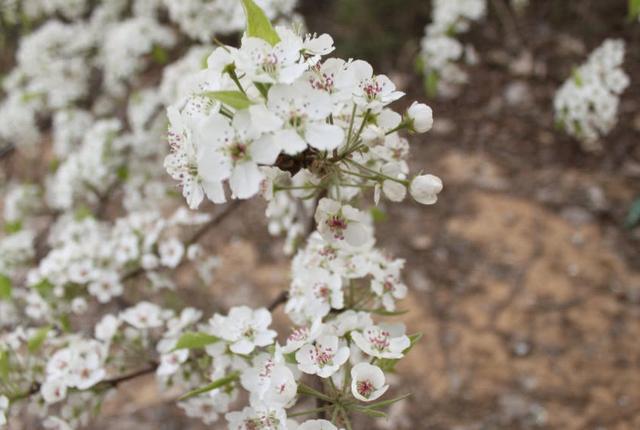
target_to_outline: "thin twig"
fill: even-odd
[[[11,143],[10,144],[3,146],[5,147],[0,148],[0,158],[2,158],[12,153],[15,149],[15,145]]]
[[[217,214],[213,216],[211,220],[201,226],[185,243],[185,248],[199,241],[209,230],[218,225],[230,214],[241,205],[241,201],[233,201]],[[122,282],[135,278],[145,273],[145,268],[139,267],[125,274],[121,279]],[[183,260],[181,265],[187,260]]]
[[[271,313],[281,305],[287,302],[289,297],[288,291],[285,290],[280,292],[276,298],[271,302],[267,308]]]

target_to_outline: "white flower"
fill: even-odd
[[[432,128],[433,124],[433,118],[432,109],[424,103],[413,102],[407,111],[407,115],[411,122],[411,129],[418,133],[424,133],[428,131]]]
[[[387,326],[371,326],[364,330],[363,333],[357,332],[352,332],[351,335],[354,342],[362,351],[371,356],[376,358],[399,359],[403,357],[403,351],[410,346],[410,340],[404,333],[404,326],[385,325]]]
[[[111,314],[107,314],[97,323],[95,327],[94,334],[97,339],[106,342],[110,341],[116,333],[120,324],[120,320]]]
[[[171,239],[161,242],[158,247],[158,251],[160,256],[160,262],[165,266],[171,268],[175,268],[181,261],[185,251],[184,246],[179,240],[175,238],[171,238]]]
[[[241,199],[247,199],[257,194],[264,176],[257,165],[270,165],[274,163],[280,151],[279,147],[273,142],[271,136],[261,134],[266,129],[273,128],[268,124],[261,123],[258,127],[252,119],[251,112],[257,114],[267,111],[257,107],[250,110],[237,111],[231,124],[226,118],[216,113],[202,122],[199,126],[197,136],[202,148],[202,156],[199,163],[199,171],[206,172],[207,176],[218,181],[229,179],[229,184],[235,196]],[[263,121],[270,121],[263,116]]]
[[[383,107],[402,97],[404,93],[396,90],[395,84],[385,75],[380,75],[374,76],[372,66],[367,62],[360,60],[356,60],[349,64],[349,70],[353,75],[356,87],[354,94],[355,101],[364,108],[368,108],[375,112],[379,112]]]
[[[397,181],[405,181],[405,172],[400,163],[395,162],[391,162],[384,165],[381,169],[381,173],[396,180],[387,179],[383,180],[382,186],[382,190],[386,198],[394,202],[399,202],[403,201],[407,192],[405,184]],[[376,205],[378,199],[376,197]]]
[[[257,406],[263,404],[281,407],[287,407],[295,397],[297,392],[297,385],[292,371],[285,365],[281,363],[274,357],[264,354],[262,354],[254,359],[254,366],[244,370],[241,376],[241,383],[244,388],[251,393],[250,401],[252,405]]]
[[[218,420],[220,414],[227,412],[232,398],[229,394],[221,390],[214,390],[203,396],[199,396],[191,398],[185,401],[178,402],[178,406],[185,411],[186,415],[193,418],[199,418],[206,424],[212,424]]]
[[[371,290],[380,298],[385,309],[389,311],[394,311],[396,307],[395,302],[399,299],[403,299],[406,297],[408,289],[406,285],[399,280],[399,270],[404,263],[403,260],[397,260],[395,261],[401,265],[397,269],[397,273],[393,270],[381,276],[375,276],[371,283]],[[395,263],[390,266],[394,268]]]
[[[629,84],[629,77],[621,68],[624,57],[625,49],[624,40],[606,39],[590,56],[586,63],[574,70],[573,74],[562,86],[558,91],[554,99],[554,105],[556,121],[567,133],[579,139],[591,149],[600,137],[608,134],[616,124],[620,95]]]
[[[277,332],[268,329],[272,319],[271,314],[268,310],[264,308],[253,310],[246,306],[232,307],[227,317],[218,314],[214,315],[210,322],[213,332],[218,336],[225,340],[231,342],[230,350],[237,354],[250,354],[256,347],[263,347],[272,344]]]
[[[67,383],[61,378],[56,378],[52,379],[47,379],[42,385],[40,389],[40,393],[47,404],[51,404],[56,403],[66,398],[67,392]]]
[[[99,275],[97,280],[92,281],[88,286],[88,290],[90,294],[97,298],[100,303],[107,303],[114,297],[122,295],[123,291],[123,286],[117,273],[113,272],[106,272]]]
[[[322,268],[310,268],[299,273],[292,282],[291,288],[292,292],[290,300],[286,303],[285,312],[299,312],[304,314],[311,320],[326,316],[332,308],[341,310],[344,306],[344,295],[342,289],[342,280],[340,276]]]
[[[224,203],[226,200],[222,183],[217,177],[216,172],[207,170],[206,165],[201,172],[199,168],[199,162],[202,157],[200,148],[195,145],[192,137],[193,129],[201,118],[193,118],[182,113],[176,108],[172,106],[167,109],[170,125],[168,138],[171,150],[170,154],[165,158],[164,165],[171,177],[180,182],[182,193],[191,209],[197,208],[202,201],[205,195],[215,203]]]
[[[279,27],[278,32],[281,40],[274,47],[261,38],[243,36],[240,48],[235,55],[237,69],[247,74],[250,81],[275,84],[280,83],[291,84],[303,74],[308,66],[302,61],[301,54],[303,43],[302,39],[290,30]]]
[[[303,151],[307,148],[307,144],[314,148],[324,151],[330,151],[341,145],[344,139],[344,130],[338,126],[328,123],[327,119],[332,112],[331,97],[325,92],[313,88],[306,82],[300,80],[291,85],[275,85],[269,90],[267,108],[281,119],[284,127],[274,133],[274,140],[282,149],[285,153],[293,155]]]
[[[351,387],[353,396],[357,399],[366,402],[375,400],[382,396],[390,386],[385,384],[385,376],[383,372],[379,367],[366,363],[359,363],[352,368],[351,373],[352,382]]]
[[[337,430],[339,429],[329,421],[322,419],[314,419],[312,420],[308,420],[301,424],[296,430]]]
[[[131,308],[124,310],[120,315],[121,319],[134,327],[141,330],[152,328],[157,328],[163,325],[162,312],[160,307],[154,304],[144,301]]]
[[[282,352],[286,354],[296,351],[305,344],[313,342],[322,332],[323,326],[320,318],[318,318],[309,326],[296,328],[287,338],[286,345],[282,348]]]
[[[366,216],[360,211],[348,205],[342,205],[340,202],[326,198],[322,198],[319,203],[316,211],[315,218],[318,225],[318,230],[325,239],[330,242],[335,241],[344,241],[355,248],[364,245],[372,239],[372,232],[370,227],[366,223]]]
[[[106,350],[103,344],[94,340],[76,340],[67,347],[57,351],[47,363],[46,370],[46,378],[41,387],[41,392],[46,401],[50,403],[57,402],[65,397],[67,386],[81,390],[86,390],[104,379],[106,372],[103,366],[106,358]]]
[[[442,192],[443,186],[441,179],[431,174],[421,175],[414,177],[410,184],[409,190],[411,195],[417,202],[428,205],[436,203],[438,193]]]
[[[337,336],[325,335],[318,338],[314,344],[309,344],[305,345],[297,351],[295,356],[298,363],[298,368],[303,372],[309,374],[316,374],[323,378],[329,377],[337,371],[346,362],[349,357],[349,347],[339,345],[339,340]]]
[[[268,406],[260,406],[258,407],[246,407],[240,412],[235,411],[227,413],[225,416],[228,422],[228,430],[287,430],[288,426],[286,416],[285,409]]]
[[[179,370],[181,364],[185,362],[189,355],[189,349],[181,349],[175,351],[169,352],[161,355],[160,360],[160,364],[156,372],[157,376],[168,376],[173,374]],[[175,340],[170,343],[175,345]]]

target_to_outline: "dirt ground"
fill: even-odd
[[[463,38],[477,49],[481,62],[469,69],[470,82],[455,99],[430,101],[437,121],[433,132],[413,140],[411,168],[440,175],[446,186],[436,207],[423,207],[410,202],[389,207],[389,220],[378,225],[379,245],[408,260],[405,278],[411,292],[402,307],[410,311],[404,318],[410,332],[423,331],[423,339],[400,365],[391,395],[413,392],[411,399],[393,406],[389,422],[356,422],[356,428],[454,430],[510,429],[627,430],[640,429],[640,232],[622,228],[631,201],[640,193],[640,108],[640,23],[626,22],[626,0],[559,1],[531,0],[532,5],[523,16],[504,18],[491,6],[488,17]],[[378,71],[390,74],[409,93],[405,103],[425,97],[412,63],[429,10],[427,2],[381,0],[379,5],[357,9],[365,0],[303,2],[302,10],[311,30],[332,32],[338,41],[367,40],[367,58],[378,66]],[[571,69],[606,37],[623,37],[629,44],[624,68],[633,81],[623,96],[619,125],[602,143],[603,151],[588,152],[553,128],[552,96]],[[260,202],[255,201],[242,216],[231,219],[207,240],[222,258],[223,266],[210,290],[192,292],[187,301],[210,303],[213,310],[244,302],[263,306],[288,285],[288,260],[281,252],[281,243],[267,236]],[[178,409],[163,402],[171,393],[158,394],[152,378],[127,385],[105,405],[107,416],[92,429],[225,429],[225,425],[206,427],[182,416]],[[340,55],[347,55],[361,48],[347,43]],[[285,320],[278,310],[279,324]]]

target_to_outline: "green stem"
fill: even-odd
[[[307,415],[322,412],[331,407],[329,406],[324,406],[326,407],[321,407],[307,410],[299,412],[288,414],[286,415],[290,418],[294,417]]]
[[[316,397],[320,399],[328,402],[333,403],[333,399],[332,399],[328,396],[310,387],[303,383],[298,384],[298,391],[300,394],[304,394]]]

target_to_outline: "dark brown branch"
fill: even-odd
[[[152,362],[149,367],[124,375],[105,380],[100,382],[100,384],[104,384],[112,387],[116,387],[120,384],[149,374],[154,373],[160,364],[156,362]]]
[[[243,203],[237,200],[230,203],[222,210],[217,214],[213,216],[211,220],[204,224],[185,242],[185,246],[188,247],[197,242],[209,231],[214,227],[218,225],[229,215]],[[121,281],[123,282],[137,277],[143,274],[145,271],[141,266],[123,275]]]
[[[10,155],[15,149],[15,145],[13,144],[8,144],[1,148],[0,149],[0,158],[4,158],[6,156]]]
[[[284,290],[286,291],[281,291],[275,299],[271,302],[267,308],[271,313],[281,305],[287,302],[289,296],[288,291]]]
[[[101,386],[101,385],[115,388],[120,384],[129,381],[155,372],[159,365],[157,362],[152,362],[150,366],[134,372],[105,380],[99,382],[96,386]],[[24,399],[36,394],[41,390],[41,384],[37,383],[32,385],[30,389],[26,392],[12,398],[13,401]]]
[[[219,224],[229,215],[242,204],[242,201],[235,200],[230,203],[220,212],[213,217],[210,221],[206,223],[202,226],[187,240],[186,244],[187,247],[197,242],[212,228]]]

